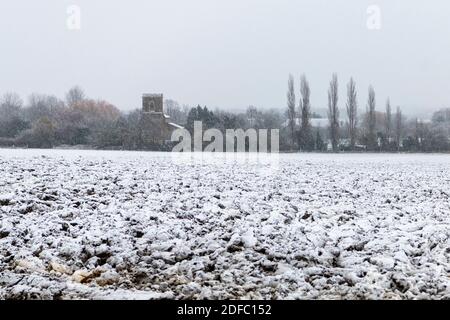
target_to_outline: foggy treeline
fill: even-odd
[[[229,112],[218,109],[211,110],[204,106],[190,107],[186,105],[182,106],[174,100],[165,100],[164,107],[172,122],[182,125],[192,133],[194,121],[202,121],[203,129],[216,128],[224,132],[228,129],[280,129],[280,151],[366,151],[443,152],[450,151],[450,109],[435,110],[427,121],[419,119],[407,119],[400,107],[392,108],[388,98],[382,107],[378,105],[374,88],[369,88],[368,102],[363,103],[359,101],[355,81],[351,78],[346,85],[347,93],[346,98],[338,96],[339,88],[338,76],[334,74],[330,82],[328,92],[328,112],[324,115],[314,111],[310,96],[310,85],[305,75],[301,77],[297,94],[294,79],[291,75],[288,80],[287,111],[276,109],[264,110],[250,105],[244,112]],[[88,98],[80,87],[70,88],[63,99],[52,95],[40,94],[32,94],[25,101],[16,93],[5,93],[0,98],[0,146],[41,148],[64,147],[138,150],[142,149],[163,150],[170,150],[170,144],[162,145],[145,145],[142,138],[141,108],[125,113],[107,101]]]
[[[67,92],[63,100],[52,95],[32,94],[25,103],[20,96],[14,93],[7,93],[0,97],[0,146],[41,148],[66,147],[137,150],[141,149],[162,150],[169,150],[172,145],[146,145],[142,138],[141,108],[128,112],[123,112],[107,101],[88,98],[80,87],[74,87]],[[233,128],[279,128],[282,124],[282,116],[276,110],[260,111],[253,107],[249,107],[247,111],[242,113],[232,113],[219,110],[211,111],[206,107],[195,107],[181,106],[175,101],[167,99],[164,103],[164,111],[171,117],[170,121],[184,126],[189,129],[193,129],[193,123],[197,120],[203,121],[204,129],[215,127],[223,130]]]
[[[450,152],[450,108],[436,110],[429,115],[429,119],[407,118],[398,106],[393,111],[389,97],[386,99],[384,105],[378,105],[375,90],[371,85],[368,89],[368,98],[366,102],[359,101],[355,80],[351,77],[346,85],[346,97],[339,97],[339,83],[337,74],[333,74],[329,84],[327,114],[323,117],[325,121],[317,121],[320,116],[311,113],[310,88],[306,76],[302,75],[300,79],[299,101],[297,105],[294,79],[291,74],[288,79],[286,125],[282,130],[283,144],[285,150],[302,151],[336,151],[407,152]],[[345,101],[340,103],[340,98]]]
[[[26,103],[15,93],[6,93],[0,99],[0,145],[12,146],[46,148],[62,145],[72,146],[81,145],[100,147],[106,147],[112,145],[123,145],[133,140],[131,128],[133,120],[137,117],[132,113],[125,115],[116,107],[104,100],[96,100],[87,98],[81,88],[75,87],[68,91],[64,100],[52,95],[38,94],[30,95]]]

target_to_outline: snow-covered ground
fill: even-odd
[[[270,155],[247,161],[245,156],[203,155],[203,159],[194,161],[167,153],[39,150],[0,150],[0,298],[123,299],[191,298],[336,299],[348,298],[377,299],[450,298],[450,155],[330,155],[298,154],[280,155],[274,162]]]

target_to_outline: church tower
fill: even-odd
[[[143,112],[146,113],[163,113],[163,94],[144,94],[143,97]]]
[[[182,127],[170,122],[170,117],[164,113],[163,106],[163,94],[143,94],[142,99],[141,135],[144,145],[150,146],[150,147],[163,144],[170,140],[173,130],[178,129]]]

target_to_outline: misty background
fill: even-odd
[[[86,0],[58,1],[49,0],[33,1],[17,0],[13,2],[2,0],[0,4],[0,36],[2,40],[2,58],[0,62],[0,92],[14,91],[25,97],[34,92],[54,94],[61,97],[72,85],[80,85],[89,95],[106,99],[122,110],[130,110],[141,107],[141,94],[145,92],[162,92],[167,97],[192,106],[199,104],[230,110],[243,110],[249,105],[265,108],[285,109],[288,73],[292,73],[298,82],[301,73],[307,74],[311,87],[312,109],[326,108],[328,86],[332,72],[337,72],[339,77],[340,108],[344,108],[345,86],[351,75],[356,79],[360,107],[365,107],[368,86],[372,84],[376,90],[378,106],[381,110],[388,95],[393,106],[401,105],[406,114],[421,113],[449,106],[448,86],[450,82],[450,19],[450,2],[442,0],[428,2],[416,0],[376,1],[352,0],[325,1],[321,0],[238,0],[216,1],[205,0],[127,1]],[[81,29],[76,31],[67,29],[67,7],[76,4],[81,8]],[[376,4],[381,10],[381,30],[367,29],[367,7]]]

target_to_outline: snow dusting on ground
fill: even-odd
[[[203,154],[203,159],[192,159],[168,153],[0,149],[0,299],[245,299],[450,299],[450,155],[370,155],[294,154],[280,155],[274,162],[271,155],[259,155],[259,160],[247,159],[248,155]]]

